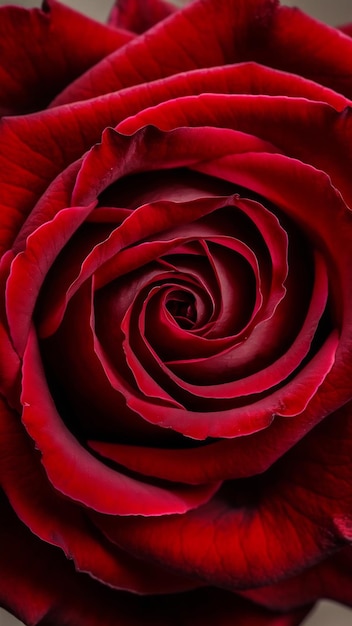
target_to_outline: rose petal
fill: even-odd
[[[350,541],[348,536],[344,537],[336,521],[343,516],[351,523],[352,505],[350,486],[352,465],[349,461],[351,438],[351,404],[338,411],[320,425],[262,476],[245,481],[230,482],[207,504],[181,517],[112,520],[106,517],[95,515],[94,520],[110,539],[139,555],[164,564],[178,572],[197,572],[203,581],[235,590],[270,584],[294,575],[325,558]]]
[[[249,63],[244,63],[234,66],[212,68],[179,75],[105,96],[94,101],[76,103],[69,107],[46,111],[31,116],[30,125],[25,117],[3,119],[0,123],[1,140],[3,149],[0,155],[0,178],[2,186],[1,205],[1,215],[6,217],[6,227],[1,229],[0,242],[6,249],[12,242],[27,214],[31,211],[41,194],[55,177],[99,140],[103,129],[109,126],[114,126],[124,118],[161,101],[189,94],[198,94],[202,92],[246,93],[297,96],[303,96],[309,99],[327,101],[341,111],[347,103],[346,99],[304,79]],[[350,123],[346,117],[336,124],[329,119],[316,115],[315,109],[306,127],[292,132],[294,137],[309,133],[318,125],[314,138],[306,142],[300,142],[300,146],[316,145],[326,137],[326,142],[315,154],[323,155],[334,154],[334,158],[343,151],[347,151],[351,142],[344,142]],[[336,128],[333,136],[326,136],[327,128]],[[351,157],[346,154],[340,165],[349,161]],[[202,110],[195,109],[200,123]],[[284,120],[285,129],[284,138],[290,120]],[[156,123],[162,120],[159,112]],[[279,112],[275,113],[275,126]],[[215,107],[220,115],[218,102]],[[70,142],[65,141],[65,137],[70,137]],[[335,146],[337,139],[341,145]],[[268,124],[265,120],[262,129]],[[285,105],[280,111],[287,110]],[[37,166],[28,168],[33,163]],[[291,119],[297,117],[297,112]]]
[[[274,15],[270,30],[264,44],[255,55],[255,60],[270,66],[310,78],[315,81],[351,98],[352,94],[351,82],[349,77],[352,67],[351,61],[352,45],[351,39],[334,28],[316,20],[297,8],[283,6]]]
[[[6,316],[6,310],[5,299],[1,297],[0,306],[0,391],[10,404],[14,407],[18,407],[18,395],[21,365],[19,357],[15,350],[9,334],[8,323]],[[10,250],[8,253],[3,255],[0,262],[0,282],[2,293],[4,293],[8,276],[13,258],[13,254]]]
[[[1,604],[10,610],[20,619],[34,626],[64,623],[68,626],[101,626],[103,620],[104,626],[116,626],[116,614],[119,620],[119,626],[141,626],[147,614],[155,626],[171,626],[211,626],[215,623],[221,626],[232,626],[234,618],[238,626],[246,626],[250,622],[259,626],[298,626],[310,607],[284,614],[269,611],[225,591],[209,588],[188,593],[144,598],[134,594],[124,594],[102,585],[83,574],[78,574],[60,552],[40,541],[21,524],[3,497],[1,502],[2,520],[0,535],[0,546],[3,557],[0,564],[0,574],[2,582],[0,593]],[[32,573],[28,577],[28,567]]]
[[[35,535],[44,541],[59,547],[64,551],[66,559],[73,559],[77,571],[89,573],[93,577],[113,587],[139,593],[166,593],[192,588],[197,585],[189,580],[174,576],[150,564],[146,564],[109,544],[92,526],[83,509],[56,493],[47,479],[38,454],[23,428],[18,415],[8,409],[1,400],[0,407],[1,483],[17,515]]]
[[[222,1],[220,6],[218,0],[204,0],[193,3],[177,13],[173,17],[148,32],[148,39],[138,38],[121,51],[111,55],[70,86],[55,102],[62,104],[111,92],[129,85],[154,80],[160,77],[187,71],[200,67],[209,67],[250,60],[311,79],[351,98],[352,94],[350,83],[352,42],[350,38],[335,29],[315,20],[297,9],[278,5],[276,1],[260,0]],[[164,49],[168,50],[168,65],[162,56]],[[182,48],[178,45],[179,33],[182,33]],[[197,39],[197,48],[193,47],[195,35]],[[197,33],[193,30],[197,23]]]
[[[72,203],[77,205],[88,204],[94,200],[111,185],[124,176],[148,171],[176,169],[189,167],[196,163],[211,159],[219,158],[231,154],[244,154],[250,152],[278,152],[277,148],[268,142],[264,141],[249,133],[239,133],[235,130],[224,128],[218,128],[204,125],[198,128],[178,128],[169,132],[164,132],[153,126],[142,128],[131,136],[122,134],[111,128],[104,129],[101,143],[95,145],[83,159],[72,194]],[[153,154],[152,161],[146,157],[152,150]]]
[[[302,572],[298,576],[282,581],[278,584],[244,592],[240,594],[273,610],[289,610],[297,606],[298,602],[303,605],[324,598],[352,606],[351,566],[352,552],[351,547],[344,548],[320,563]]]
[[[131,134],[148,124],[154,124],[160,129],[169,130],[182,126],[210,126],[231,128],[250,133],[276,146],[276,151],[298,159],[326,172],[343,195],[348,203],[352,204],[352,199],[348,164],[352,158],[350,137],[352,133],[352,109],[348,106],[341,113],[320,102],[311,102],[305,99],[259,96],[217,94],[202,94],[196,97],[186,97],[175,99],[145,110],[121,122],[117,127],[118,132]],[[306,141],[300,141],[303,134]]]
[[[203,198],[182,203],[172,203],[165,201],[155,202],[139,207],[117,228],[113,231],[107,239],[96,245],[83,261],[79,275],[69,286],[61,285],[63,293],[58,292],[52,305],[52,311],[48,312],[47,327],[42,329],[43,334],[47,334],[49,326],[53,331],[60,324],[68,301],[84,282],[98,270],[117,256],[118,253],[135,244],[140,240],[152,237],[186,222],[191,222],[222,207],[231,206],[236,203],[236,198],[230,196],[226,198]]]
[[[178,437],[169,430],[163,430],[149,424],[126,406],[125,395],[132,393],[138,393],[127,367],[123,355],[117,365],[116,371],[111,365],[111,376],[109,360],[104,352],[100,353],[100,347],[94,333],[93,291],[91,281],[87,281],[69,303],[67,312],[57,333],[48,339],[40,342],[40,347],[48,382],[58,407],[70,429],[81,439],[96,437],[124,441],[133,441],[144,445],[148,442],[157,445],[164,445],[171,442],[176,446]],[[117,379],[117,384],[113,388],[112,383]]]
[[[91,70],[75,81],[51,103],[55,106],[70,102],[89,98],[118,90],[129,86],[151,81],[178,73],[204,67],[208,68],[250,59],[253,44],[258,48],[258,38],[263,39],[263,31],[267,36],[268,26],[277,7],[276,0],[230,0],[222,1],[220,6],[212,0],[202,0],[193,3],[176,12],[168,19],[158,24],[145,35],[137,38],[119,51],[108,56]],[[178,41],[182,32],[182,47]],[[165,64],[165,49],[168,58]],[[197,47],[193,46],[196,37]],[[251,19],[255,13],[256,20]]]
[[[0,54],[2,61],[0,71],[0,114],[21,114],[44,108],[54,96],[89,68],[132,39],[132,35],[124,31],[112,29],[92,20],[85,16],[54,0],[46,0],[42,9],[27,10],[19,7],[1,7],[0,12]],[[81,33],[77,39],[77,32]]]
[[[345,24],[340,27],[339,26],[339,30],[345,34],[346,35],[350,37],[352,36],[352,23],[347,23],[349,24]]]
[[[164,428],[171,428],[185,436],[197,439],[205,439],[209,437],[231,437],[247,435],[255,432],[270,425],[275,416],[292,416],[300,414],[316,394],[318,389],[332,368],[338,343],[337,335],[332,334],[316,357],[289,383],[281,389],[274,392],[268,397],[241,408],[209,411],[189,411],[176,408],[166,407],[156,401],[150,402],[129,393],[126,397],[127,405],[147,421]]]
[[[142,474],[162,477],[169,480],[179,482],[201,483],[208,480],[227,480],[250,477],[264,472],[312,429],[319,420],[324,419],[319,412],[318,419],[316,413],[309,408],[293,420],[274,420],[268,429],[261,430],[251,435],[233,439],[211,440],[205,445],[194,447],[175,449],[170,446],[162,448],[144,446],[122,445],[97,441],[89,441],[89,446],[101,454]],[[256,451],[255,456],[252,449]]]
[[[48,222],[36,230],[27,240],[27,245],[25,251],[17,255],[11,264],[11,271],[7,282],[6,295],[7,314],[12,338],[18,352],[22,354],[25,347],[33,313],[40,289],[49,269],[61,250],[75,231],[94,208],[94,203],[87,207],[73,207],[63,210],[56,215],[52,221]],[[30,291],[24,290],[24,285],[30,286]]]
[[[165,488],[143,483],[113,470],[105,466],[84,449],[66,427],[60,418],[48,389],[33,330],[29,336],[23,360],[23,379],[22,384],[23,422],[42,453],[43,463],[49,479],[58,490],[71,498],[99,511],[116,515],[132,515],[136,514],[155,515],[183,512],[209,499],[218,488],[218,484],[205,485],[191,489],[187,486]]]
[[[221,371],[217,382],[212,385],[192,385],[172,374],[157,356],[150,345],[144,346],[144,339],[136,337],[137,323],[132,321],[131,326],[133,333],[128,331],[130,309],[121,325],[122,331],[126,334],[126,339],[123,343],[127,362],[132,372],[140,391],[147,397],[167,400],[176,399],[183,402],[184,406],[188,408],[195,407],[194,422],[198,419],[197,413],[206,410],[210,413],[212,410],[216,411],[217,419],[221,421],[221,410],[233,408],[233,416],[240,412],[234,410],[238,405],[233,400],[247,396],[247,402],[242,411],[248,416],[249,405],[256,400],[261,392],[267,391],[266,397],[270,392],[271,387],[275,388],[279,383],[283,384],[295,369],[299,367],[307,354],[316,330],[317,324],[325,308],[327,293],[327,280],[324,266],[318,265],[318,272],[315,292],[312,299],[312,304],[302,329],[291,349],[286,352],[282,358],[277,360],[270,366],[249,377],[225,383],[221,380]],[[117,455],[114,454],[114,445],[105,446],[113,455],[108,457],[119,462],[118,451],[121,447],[117,446]],[[260,401],[254,405],[260,409]],[[141,335],[143,335],[143,329],[139,328]],[[104,451],[104,444],[99,448]],[[131,464],[132,458],[128,464],[131,469]],[[142,316],[146,315],[143,310]]]

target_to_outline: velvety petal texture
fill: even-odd
[[[132,35],[122,30],[115,30],[99,24],[55,0],[46,0],[42,9],[27,10],[19,7],[9,6],[1,8],[0,33],[0,54],[2,59],[0,73],[0,114],[4,115],[25,113],[44,108],[54,97],[59,92],[76,78],[103,58],[131,40]]]
[[[352,291],[352,185],[351,42],[349,25],[335,30],[273,0],[195,0],[178,9],[168,0],[115,0],[107,25],[97,23],[53,0],[38,9],[0,8],[0,409],[0,604],[29,626],[201,626],[299,626],[319,598],[328,598],[352,606],[352,465]]]

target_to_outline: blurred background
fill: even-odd
[[[352,0],[282,0],[282,3],[290,6],[297,6],[318,19],[332,25],[340,25],[348,22],[352,22]],[[326,601],[322,601],[305,620],[303,626],[352,626],[352,609],[340,606],[335,603]],[[64,3],[91,16],[100,21],[105,21],[112,5],[113,0],[60,0]],[[23,622],[20,622],[5,611],[0,609],[0,626],[21,626]],[[14,4],[27,7],[41,6],[41,0],[26,0],[8,1],[0,0],[0,7],[9,4]],[[181,5],[187,3],[181,0],[174,0],[175,4]]]
[[[333,25],[338,25],[344,22],[352,21],[352,0],[282,0],[282,3],[290,6],[297,6],[303,9],[308,13],[317,18]],[[101,21],[105,21],[114,0],[60,0],[63,2]],[[41,6],[41,0],[0,0],[0,5],[15,4],[26,7]],[[179,5],[186,4],[187,0],[169,0]]]

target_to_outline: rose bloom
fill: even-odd
[[[108,25],[99,24],[53,0],[46,0],[41,10],[3,7],[0,12],[1,205],[0,222],[1,268],[0,351],[1,605],[30,626],[294,626],[300,624],[317,599],[324,597],[352,605],[352,384],[352,110],[352,44],[348,27],[339,30],[325,26],[296,9],[280,6],[276,0],[196,0],[179,10],[162,0],[120,0],[113,8]]]

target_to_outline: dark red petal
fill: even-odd
[[[292,578],[278,584],[244,592],[240,595],[254,600],[262,605],[275,610],[289,610],[298,605],[297,599],[304,605],[308,602],[313,602],[321,598],[329,599],[352,606],[351,581],[351,548],[345,548],[335,555]]]
[[[212,197],[193,200],[183,203],[174,203],[163,201],[143,205],[130,214],[121,225],[112,232],[109,237],[96,245],[86,257],[80,267],[78,276],[68,285],[62,284],[46,309],[46,318],[41,328],[41,332],[44,336],[55,331],[62,320],[68,301],[78,290],[82,284],[98,270],[103,269],[96,286],[102,286],[106,277],[105,264],[111,261],[117,261],[108,266],[108,274],[116,268],[115,279],[123,272],[131,270],[139,266],[138,254],[135,259],[135,265],[131,267],[130,255],[126,249],[138,243],[140,239],[151,239],[152,245],[147,250],[143,249],[141,255],[141,261],[153,260],[147,257],[149,250],[162,249],[162,243],[156,243],[152,240],[164,231],[186,224],[214,211],[219,207],[232,206],[235,202],[232,196],[224,198]],[[119,267],[119,252],[121,256],[121,264]],[[17,264],[21,266],[20,259]],[[24,254],[24,259],[28,258]],[[33,236],[33,240],[37,239]]]
[[[327,86],[348,97],[352,98],[352,85],[350,77],[352,68],[352,42],[350,38],[338,30],[314,19],[296,8],[283,6],[275,14],[266,35],[265,41],[254,54],[254,60],[262,63],[271,66],[309,78],[320,84]]]
[[[21,366],[19,356],[15,350],[10,336],[7,319],[5,298],[3,296],[0,301],[0,391],[12,407],[18,407],[18,385],[20,378],[20,370]],[[10,251],[2,256],[0,263],[0,283],[2,295],[4,294],[7,280],[14,254]]]
[[[61,159],[57,153],[58,145],[54,148],[50,141],[47,145],[47,153],[45,147],[47,136],[44,131],[45,137],[39,133],[36,137],[32,136],[33,142],[28,145],[26,139],[26,129],[30,136],[32,125],[28,121],[28,117],[24,116],[20,118],[4,118],[0,122],[1,136],[4,142],[4,151],[0,153],[1,220],[0,250],[5,251],[13,246],[14,242],[17,236],[16,246],[17,251],[22,250],[28,235],[46,221],[52,219],[59,209],[70,206],[72,186],[79,163],[72,163],[65,169],[56,168]],[[37,203],[45,207],[40,220],[40,212],[33,210]],[[48,187],[52,183],[48,192],[47,202],[40,196]],[[21,230],[29,215],[30,219]],[[16,124],[17,120],[21,120],[20,124]],[[57,156],[59,161],[54,164]],[[37,129],[33,127],[34,135]]]
[[[347,354],[351,346],[350,295],[349,291],[351,262],[347,260],[351,253],[349,243],[351,235],[352,222],[351,213],[336,189],[331,186],[330,179],[323,173],[298,161],[277,155],[267,154],[256,155],[241,155],[240,160],[236,156],[209,163],[197,168],[204,173],[215,173],[229,181],[240,184],[262,195],[279,207],[283,209],[306,234],[314,246],[321,246],[328,266],[336,267],[331,282],[332,301],[337,316],[341,318],[342,334],[339,349],[344,355],[343,359],[347,359],[342,367],[345,377],[349,361]],[[341,389],[341,378],[338,385]]]
[[[90,446],[105,457],[136,471],[146,474],[176,480],[177,472],[179,466],[180,473],[177,479],[184,480],[189,464],[185,463],[184,450],[169,450],[165,451],[149,449],[145,447],[136,449],[132,446],[125,446],[117,444],[98,442],[90,442]],[[322,277],[317,277],[316,292],[312,299],[313,303],[303,328],[303,347],[302,338],[298,338],[298,347],[294,344],[292,349],[270,367],[246,379],[228,385],[230,393],[249,393],[247,385],[252,381],[253,385],[252,394],[261,391],[261,383],[267,388],[274,385],[271,375],[287,376],[285,369],[288,365],[291,373],[292,365],[292,359],[289,352],[300,352],[305,345],[307,333],[309,343],[311,340],[311,335],[316,329],[316,323],[315,316],[321,314],[321,306],[325,307],[326,293],[325,278],[324,271]],[[220,403],[224,393],[224,384],[220,384],[218,388],[214,387],[212,391],[213,395]],[[211,455],[209,452],[208,457],[209,462],[205,466],[204,471],[208,475],[213,469],[210,459]],[[199,397],[203,397],[212,387],[198,387]],[[201,459],[198,454],[199,450],[194,450],[194,454],[197,459],[199,471],[201,466]],[[299,365],[303,359],[302,354],[299,354]],[[179,458],[178,466],[174,464],[178,456]],[[181,381],[182,388],[189,388]],[[135,366],[132,372],[136,372]],[[222,459],[224,465],[224,457]]]
[[[352,23],[347,23],[349,24],[345,24],[340,27],[339,26],[339,30],[350,37],[352,37]]]
[[[275,417],[292,417],[298,415],[306,409],[311,400],[315,398],[319,389],[333,366],[338,345],[338,336],[333,333],[316,356],[290,382],[263,399],[240,408],[209,411],[189,411],[182,409],[166,407],[156,402],[148,402],[144,399],[132,395],[126,398],[127,406],[133,410],[150,423],[166,428],[170,428],[187,436],[196,439],[205,439],[209,437],[233,437],[251,434],[261,429],[269,427]]]
[[[290,339],[283,331],[288,329],[287,317],[279,319],[273,314],[262,322],[260,317],[257,325],[245,333],[245,337],[242,342],[218,351],[199,356],[195,354],[184,360],[167,363],[174,372],[188,381],[200,386],[198,391],[201,398],[204,394],[215,397],[223,397],[223,392],[231,392],[235,398],[242,395],[247,396],[267,390],[283,381],[299,367],[304,359],[308,354],[320,321],[327,303],[328,287],[326,268],[321,258],[317,254],[315,283],[305,320],[294,337],[290,337],[291,343],[287,342],[285,351],[283,345],[276,356],[277,343]],[[231,375],[223,382],[222,375],[227,369]],[[222,383],[216,392],[216,380]],[[197,368],[197,373],[192,375],[192,369]],[[208,380],[209,382],[204,390],[201,389]],[[250,368],[248,373],[245,367]]]
[[[208,588],[187,593],[144,598],[138,595],[119,592],[102,585],[83,574],[76,573],[73,566],[58,550],[38,540],[16,517],[5,499],[1,497],[2,520],[0,534],[0,545],[2,557],[0,564],[0,604],[26,623],[32,626],[50,626],[62,624],[70,626],[115,626],[117,615],[119,626],[141,626],[148,622],[156,626],[212,626],[233,626],[234,620],[237,626],[299,626],[310,607],[287,613],[277,613],[269,611],[225,591]]]
[[[184,449],[163,448],[122,445],[93,441],[88,444],[104,456],[123,464],[128,468],[130,463],[134,470],[146,475],[157,476],[161,475],[168,480],[179,482],[200,483],[209,480],[217,480],[245,478],[263,473],[309,431],[317,422],[317,415],[308,410],[291,420],[274,420],[268,429],[262,430],[249,436],[240,437],[233,439],[219,440],[200,447],[192,447]]]
[[[80,502],[96,510],[114,515],[156,515],[174,513],[182,513],[208,500],[218,488],[218,484],[203,485],[196,488],[185,486],[160,487],[131,478],[106,466],[91,455],[70,432],[61,419],[48,388],[33,330],[29,337],[23,361],[22,401],[23,405],[23,422],[42,453],[43,464],[49,478],[57,489],[74,500]]]
[[[136,33],[142,33],[150,28],[173,13],[177,9],[174,5],[164,0],[115,0],[108,22],[110,26],[123,28]]]
[[[90,71],[70,85],[52,104],[57,105],[93,97],[134,85],[154,80],[190,70],[224,65],[240,61],[252,60],[252,47],[257,48],[263,37],[263,31],[266,32],[277,7],[276,0],[199,0],[190,4],[133,41],[119,51],[110,55]],[[164,57],[167,50],[167,61]]]
[[[108,126],[114,126],[124,118],[148,107],[169,99],[204,92],[244,93],[297,96],[328,102],[341,111],[347,102],[344,98],[302,78],[272,70],[252,64],[243,63],[237,66],[215,68],[178,75],[117,93],[109,94],[92,102],[80,102],[73,105],[32,115],[30,119],[23,117],[5,119],[0,122],[2,149],[0,156],[1,208],[2,221],[6,215],[6,222],[1,229],[0,244],[5,250],[11,244],[25,218],[51,181],[72,162],[99,140],[103,129]],[[318,123],[314,137],[307,142],[301,142],[301,146],[311,145],[316,146],[318,140],[322,141],[330,127],[334,128],[334,137],[327,135],[326,142],[316,153],[323,155],[346,153],[339,166],[351,158],[347,152],[350,142],[345,142],[345,138],[350,132],[348,118],[339,123],[327,118],[320,119],[314,112],[305,128],[293,131],[293,137],[301,136],[302,132],[307,133]],[[203,104],[201,109],[192,102],[193,112],[197,114],[200,125]],[[283,122],[288,130],[289,119],[295,120],[297,113]],[[192,122],[182,117],[178,125]],[[220,117],[219,103],[216,101],[216,109]],[[154,123],[161,121],[160,112]],[[335,145],[340,135],[341,142]],[[287,110],[284,105],[280,112]],[[261,128],[266,126],[266,120]],[[215,116],[213,123],[217,123]]]
[[[269,425],[274,416],[293,416],[303,411],[332,367],[338,339],[332,334],[322,348],[300,372],[280,389],[259,400],[255,396],[242,408],[233,408],[229,402],[224,408],[221,400],[224,394],[222,387],[225,387],[226,397],[232,395],[232,384],[221,385],[210,392],[206,403],[201,403],[202,396],[206,396],[209,390],[200,388],[192,389],[195,396],[192,409],[185,403],[185,408],[172,405],[173,393],[171,397],[159,383],[161,376],[150,376],[151,368],[143,367],[127,343],[124,347],[126,358],[140,390],[144,393],[144,397],[134,393],[124,385],[124,393],[127,405],[139,414],[144,419],[153,424],[174,430],[192,438],[203,439],[209,436],[221,436],[230,437],[249,434]],[[102,355],[101,348],[96,346],[109,379],[116,389],[123,389],[121,378]],[[189,391],[189,386],[178,380],[180,387]],[[175,382],[175,376],[169,378]],[[174,398],[180,398],[177,393]]]
[[[159,290],[159,296],[150,303],[148,298],[140,305],[143,310],[143,322],[141,318],[142,335],[146,331],[147,342],[151,344],[158,354],[162,354],[162,360],[173,358],[186,363],[204,356],[206,362],[209,357],[232,347],[236,340],[231,334],[223,336],[221,332],[214,338],[208,339],[208,332],[205,328],[200,334],[188,333],[173,322],[165,304],[160,303],[160,299],[165,297]],[[197,285],[212,306],[211,318],[215,311],[217,315],[221,314],[221,297],[216,288],[215,294],[208,288],[212,281],[212,268],[206,267],[208,275],[204,272],[204,281],[194,282],[194,296],[198,303],[200,294],[197,289]],[[157,242],[152,247],[152,252],[172,252],[173,244],[177,244],[179,239],[167,241]],[[134,324],[129,322],[133,313],[132,308],[127,314],[124,324],[127,336],[131,334],[132,341],[134,337]],[[255,257],[251,255],[244,245],[242,249],[245,253],[249,253],[247,260],[253,261],[254,268],[256,272]],[[188,267],[183,268],[181,260],[173,271],[184,270],[189,277]],[[194,238],[202,235],[202,229],[200,224],[194,230]],[[217,320],[206,321],[209,328],[219,321]],[[231,243],[241,249],[240,243],[231,239]],[[144,246],[140,244],[135,252],[141,253]],[[121,254],[121,261],[126,260],[126,255]],[[229,317],[228,322],[229,326],[234,317]],[[201,277],[192,275],[195,281]],[[118,266],[118,258],[114,264]],[[224,302],[229,297],[227,293]],[[143,260],[142,254],[139,260]],[[246,326],[243,332],[246,332]]]
[[[142,127],[134,133],[122,133],[108,127],[104,130],[101,142],[93,146],[89,152],[83,157],[72,195],[72,203],[78,206],[89,204],[112,184],[127,175],[158,170],[166,170],[183,167],[189,167],[200,161],[218,158],[224,155],[261,152],[278,152],[277,148],[269,142],[263,141],[249,132],[245,133],[223,127],[219,128],[206,125],[196,128],[181,127],[166,133],[156,126]],[[185,187],[186,199],[189,190]],[[152,150],[153,160],[149,156]],[[180,201],[184,199],[181,194]]]
[[[316,21],[298,10],[287,7],[279,7],[275,0],[243,0],[239,1],[198,0],[148,32],[148,38],[140,37],[121,51],[113,54],[75,82],[56,100],[56,104],[88,98],[143,82],[202,67],[210,67],[245,61],[253,61],[311,79],[351,98],[352,92],[350,77],[351,67],[352,40],[339,31]],[[168,63],[164,57],[164,50],[168,50]],[[193,46],[196,37],[198,46]],[[178,44],[182,36],[182,47]]]
[[[35,305],[37,301],[40,289],[52,264],[61,250],[75,231],[82,223],[86,217],[94,208],[94,204],[87,207],[73,207],[60,211],[53,220],[46,223],[35,231],[28,237],[25,251],[18,254],[12,262],[10,274],[8,279],[5,293],[8,319],[12,339],[18,352],[22,355],[25,347]]]
[[[68,306],[67,312],[57,333],[47,340],[41,342],[41,349],[46,373],[56,401],[64,418],[69,420],[70,428],[80,435],[81,440],[97,436],[114,440],[132,440],[145,446],[146,442],[162,445],[170,441],[175,441],[175,435],[170,431],[159,429],[150,425],[126,407],[125,395],[137,392],[126,371],[124,356],[120,360],[115,377],[119,374],[119,383],[116,390],[109,380],[109,363],[106,373],[103,368],[107,359],[99,360],[99,351],[94,333],[94,306],[91,280],[87,282],[71,300]],[[59,386],[62,390],[55,394]],[[120,332],[117,324],[116,333]]]
[[[348,546],[322,562],[302,572],[298,575],[268,587],[264,587],[244,592],[240,594],[273,610],[289,610],[300,604],[304,605],[322,598],[330,599],[347,605],[352,606],[352,547]]]
[[[27,10],[22,8],[9,6],[0,9],[0,115],[23,113],[29,112],[43,108],[65,87],[84,72],[110,53],[131,40],[132,35],[126,32],[113,29],[92,20],[85,16],[54,0],[45,0],[42,10],[38,9]]]
[[[84,204],[88,199],[95,198],[111,184],[120,178],[129,174],[152,170],[175,168],[188,165],[195,166],[196,162],[203,161],[205,153],[212,158],[236,151],[240,153],[259,150],[275,151],[274,147],[249,135],[225,129],[204,128],[196,129],[182,128],[170,133],[164,133],[155,128],[142,129],[132,137],[118,134],[113,129],[109,128],[104,131],[101,143],[94,146],[82,161],[82,166],[78,174],[72,197],[72,203]],[[81,273],[65,297],[69,298],[76,288],[100,266],[114,256],[121,248],[138,240],[139,236],[144,238],[181,222],[181,210],[175,215],[167,217],[162,205],[150,205],[147,212],[145,207],[133,213],[120,228],[116,230],[106,242],[96,247],[83,263]],[[193,204],[196,212],[186,218],[189,221],[202,213],[201,204],[194,200]],[[152,150],[155,156],[152,163],[148,156]],[[156,213],[155,220],[151,218],[151,206]]]
[[[138,371],[137,369],[132,371],[133,377],[142,395],[147,389],[147,396],[152,398],[152,400],[160,401],[167,407],[175,407],[182,408],[182,405],[170,396],[146,370]],[[117,371],[106,356],[102,347],[98,339],[95,336],[95,351],[113,388],[119,391],[124,391],[126,397],[130,396],[133,391],[132,389],[124,389],[126,386]],[[127,363],[130,368],[133,366],[133,362],[131,363],[130,351],[123,345]]]
[[[182,126],[210,126],[231,128],[250,133],[276,146],[277,151],[301,160],[325,171],[332,179],[333,184],[339,189],[348,203],[352,204],[349,163],[352,158],[351,140],[352,132],[352,109],[347,107],[340,113],[329,106],[320,102],[312,102],[305,99],[276,97],[217,94],[202,94],[195,98],[186,97],[168,101],[149,109],[144,110],[120,123],[117,127],[118,132],[132,134],[145,125],[152,124],[163,130],[169,130]],[[300,140],[304,133],[305,141]]]
[[[53,489],[47,478],[43,467],[40,462],[40,455],[34,449],[33,443],[28,437],[17,414],[11,411],[0,400],[0,468],[1,484],[19,518],[30,528],[32,532],[44,541],[61,548],[68,559],[73,559],[77,571],[89,573],[92,577],[116,588],[141,593],[167,593],[197,587],[195,582],[175,576],[151,564],[147,565],[108,543],[100,533],[95,531],[82,508],[66,499]]]
[[[268,585],[296,574],[323,559],[351,541],[352,497],[350,488],[352,467],[349,459],[352,433],[351,408],[350,404],[329,417],[263,475],[246,481],[228,482],[210,502],[183,516],[172,516],[160,518],[112,520],[106,517],[95,515],[94,520],[110,539],[139,555],[156,561],[179,572],[197,572],[200,578],[208,583],[235,589]]]
[[[11,405],[16,405],[18,399],[14,393],[14,387],[18,381],[18,378],[20,370],[20,363],[19,358],[14,349],[6,327],[6,323],[0,321],[0,370],[1,380],[0,387],[1,393],[5,395]]]

